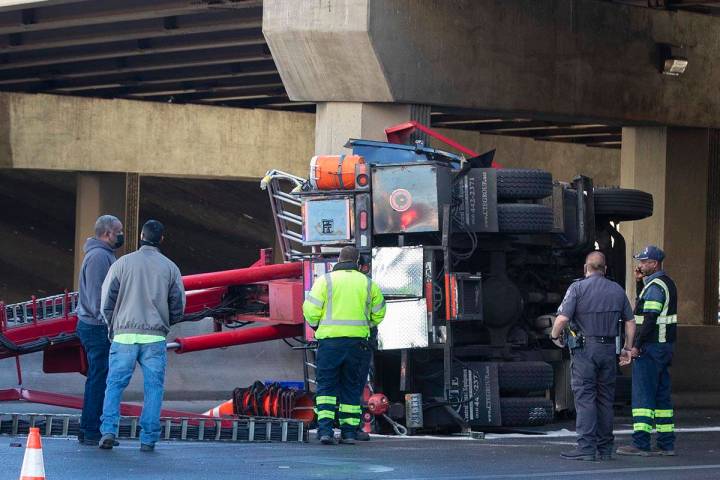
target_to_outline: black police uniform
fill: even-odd
[[[600,272],[575,282],[570,286],[557,313],[570,319],[570,328],[579,336],[584,337],[583,346],[571,349],[571,384],[575,399],[576,413],[576,432],[578,439],[578,451],[588,455],[611,455],[613,448],[613,405],[616,375],[616,338],[618,334],[618,324],[620,320],[626,321],[634,319],[632,308],[624,291],[617,283],[607,279]]]

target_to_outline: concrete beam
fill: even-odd
[[[225,108],[194,105],[180,105],[122,100],[106,100],[61,96],[0,93],[0,168],[14,168],[98,172],[136,172],[142,175],[237,178],[261,178],[269,168],[276,168],[306,177],[308,162],[313,153],[314,115],[305,113]]]
[[[720,77],[713,64],[720,53],[720,23],[712,16],[638,8],[591,0],[489,0],[481,2],[470,0],[328,0],[321,2],[296,2],[264,0],[263,31],[291,99],[305,101],[388,102],[476,108],[483,111],[526,115],[532,118],[587,120],[625,124],[638,123],[720,128],[720,100],[715,87]],[[687,45],[688,70],[680,77],[663,76],[658,69],[658,43]]]

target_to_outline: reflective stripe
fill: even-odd
[[[637,325],[642,325],[644,321],[644,316],[640,315],[635,315],[634,318]]]
[[[632,415],[633,417],[640,416],[651,418],[655,418],[655,413],[652,409],[638,408],[633,408],[632,411]]]
[[[366,324],[371,327],[371,319],[370,315],[372,298],[372,281],[370,277],[366,277],[367,281],[366,294],[365,313]]]
[[[674,413],[672,409],[667,410],[663,410],[657,409],[659,410],[655,410],[655,417],[658,418],[672,418]]]
[[[319,405],[330,405],[335,406],[337,402],[337,398],[334,396],[317,396],[316,399],[316,404]]]
[[[674,424],[658,424],[656,427],[657,432],[660,433],[667,433],[674,432]]]
[[[322,308],[324,304],[322,301],[311,296],[308,291],[306,297],[306,301],[320,308]]]
[[[335,417],[335,412],[333,411],[326,410],[322,410],[317,413],[318,420],[326,419],[330,419],[333,420]]]
[[[642,431],[650,433],[652,432],[652,427],[650,424],[644,423],[634,423],[633,426],[633,430],[636,431]]]
[[[354,405],[342,404],[342,402],[339,406],[339,412],[343,413],[354,414],[360,414],[362,410],[360,405]]]
[[[658,323],[657,328],[658,326],[658,342],[661,343],[665,343],[667,340],[667,325]]]
[[[372,309],[372,313],[377,313],[384,308],[385,308],[386,304],[385,300],[383,300],[383,301]]]
[[[359,426],[360,424],[360,418],[356,417],[352,417],[348,418],[340,418],[339,423],[342,427],[342,425]]]
[[[677,315],[669,315],[667,316],[659,316],[657,320],[658,325],[659,324],[676,324],[677,322]]]
[[[661,312],[663,309],[663,303],[655,301],[645,301],[643,304],[643,310],[646,311],[650,310],[653,311]]]
[[[326,273],[325,276],[327,287],[327,302],[325,320],[332,320],[332,294],[333,296],[332,287],[332,277],[330,273]]]
[[[364,320],[343,320],[333,319],[331,320],[326,320],[322,321],[322,325],[341,326],[367,326],[367,322]]]

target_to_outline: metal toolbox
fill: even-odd
[[[387,301],[387,308],[385,317],[378,327],[378,350],[386,350],[428,347],[429,343],[428,333],[429,331],[425,299],[412,299],[410,300],[399,300]]]
[[[449,203],[451,199],[451,171],[449,166],[436,163],[419,163],[415,164],[391,165],[375,165],[372,169],[373,225],[375,234],[396,234],[440,231],[442,205]]]
[[[423,247],[386,247],[374,248],[372,252],[372,278],[379,286],[384,296],[389,297],[422,297],[424,281],[423,274]]]
[[[312,198],[304,199],[302,206],[303,226],[303,244],[307,245],[348,244],[354,241],[353,229],[354,217],[353,197],[343,196],[331,198]]]

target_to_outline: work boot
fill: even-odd
[[[335,441],[334,436],[328,435],[321,435],[320,438],[320,442],[325,445],[335,445]]]
[[[653,454],[659,456],[676,456],[674,449],[667,450],[665,449],[654,448],[652,451]]]
[[[612,452],[598,452],[597,455],[597,459],[601,461],[609,461],[614,459]]]
[[[82,442],[81,443],[82,445],[91,446],[98,446],[99,440],[100,439],[90,439],[84,438]],[[113,440],[113,446],[119,446],[119,441],[115,440]]]
[[[356,439],[353,437],[347,436],[343,436],[345,437],[341,437],[340,442],[341,444],[354,445],[356,444]]]
[[[577,448],[570,451],[562,452],[561,455],[562,458],[570,460],[591,461],[595,461],[596,458],[594,453],[589,453],[580,451]]]
[[[649,450],[645,450],[638,448],[633,445],[628,445],[626,446],[622,446],[616,449],[616,454],[624,456],[637,456],[648,457],[653,455],[653,452]]]
[[[149,444],[141,443],[140,447],[140,451],[145,452],[153,452],[155,447],[155,445],[153,444]]]
[[[370,439],[370,434],[367,432],[363,430],[357,430],[356,432],[355,439],[358,441],[369,441]]]
[[[101,438],[98,444],[99,448],[102,449],[112,449],[115,444],[115,435],[110,433],[106,434],[104,434]]]

